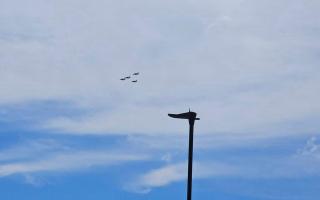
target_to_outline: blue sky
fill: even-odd
[[[319,64],[320,42],[319,1],[281,0],[276,1],[264,0],[157,0],[153,1],[141,0],[91,0],[57,0],[53,1],[35,0],[24,1],[12,0],[0,0],[0,187],[1,199],[8,200],[31,199],[35,200],[72,199],[84,200],[91,199],[184,199],[186,190],[187,132],[187,122],[169,119],[167,113],[185,112],[190,108],[198,113],[201,120],[196,122],[194,153],[194,199],[249,200],[317,200],[320,194],[320,124],[320,75]],[[137,71],[141,72],[138,84],[118,80]]]

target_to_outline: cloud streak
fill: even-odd
[[[85,169],[98,166],[108,166],[122,163],[132,161],[139,161],[147,159],[147,156],[143,155],[117,154],[112,152],[96,151],[89,152],[77,152],[60,155],[56,155],[51,157],[47,159],[37,161],[25,162],[20,162],[5,164],[0,165],[0,176],[7,176],[15,174],[35,173],[40,172],[65,172],[71,171]]]
[[[97,150],[76,149],[62,145],[54,141],[34,141],[34,142],[18,147],[13,148],[9,150],[2,151],[0,155],[0,177],[3,177],[17,174],[28,175],[41,172],[72,172],[89,169],[95,167],[103,167],[121,164],[129,162],[140,161],[144,161],[150,159],[150,155],[146,154],[130,152],[126,152],[118,150],[97,149]]]
[[[183,163],[170,164],[160,168],[152,170],[142,175],[136,180],[126,186],[126,189],[136,192],[141,193],[146,193],[150,192],[152,188],[162,187],[173,183],[183,181],[181,180],[186,180],[187,176],[187,163],[183,162]],[[236,174],[237,169],[231,166],[221,163],[195,163],[195,167],[194,179],[199,179],[210,178],[218,176],[230,176]]]
[[[272,179],[277,180],[285,178],[286,179],[294,179],[304,177],[319,177],[320,156],[316,142],[316,138],[312,137],[307,141],[306,145],[295,154],[278,156],[251,156],[245,155],[240,158],[232,157],[227,157],[213,161],[208,160],[200,162],[196,161],[194,165],[194,180],[196,181],[204,179],[210,180],[222,178],[238,178],[246,180],[268,180]],[[153,188],[162,187],[175,183],[183,181],[187,179],[187,162],[181,162],[179,163],[169,163],[159,168],[153,169],[142,174],[130,183],[126,185],[125,189],[139,193],[149,193]]]

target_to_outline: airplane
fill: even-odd
[[[122,78],[119,80],[123,81],[127,79],[126,78]]]
[[[129,79],[132,77],[128,76],[124,78]]]
[[[139,82],[137,81],[139,80],[135,80],[131,82],[136,83]]]
[[[137,73],[133,73],[133,75],[139,75],[139,72],[135,72]]]

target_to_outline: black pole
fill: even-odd
[[[188,177],[187,194],[187,200],[191,200],[192,198],[192,177],[193,155],[193,141],[194,123],[194,119],[189,119],[189,145],[188,162]]]
[[[187,194],[187,200],[191,200],[192,198],[192,172],[193,154],[193,138],[194,126],[195,120],[201,120],[195,116],[197,116],[197,113],[193,112],[190,111],[186,113],[176,114],[169,114],[170,117],[175,118],[184,119],[188,119],[189,121],[189,143],[188,162],[188,175]]]

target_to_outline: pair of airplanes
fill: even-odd
[[[132,76],[129,76],[122,78],[119,80],[123,81],[127,79],[130,79],[131,77]],[[132,74],[133,76],[137,76],[141,73],[137,72]],[[136,83],[139,81],[137,79],[130,82]]]

